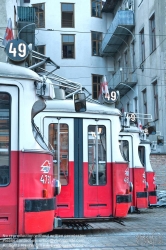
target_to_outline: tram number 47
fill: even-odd
[[[41,175],[40,181],[44,184],[51,184],[51,176],[49,175]]]

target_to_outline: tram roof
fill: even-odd
[[[7,63],[0,62],[0,77],[11,78],[28,79],[36,80],[37,81],[41,81],[41,79],[38,74],[31,70],[27,68],[11,64]]]
[[[65,99],[65,100],[51,100],[46,101],[46,109],[45,107],[44,111],[64,112],[76,113],[78,114],[75,110],[74,105],[74,100],[69,100]],[[119,109],[109,106],[107,106],[100,104],[88,102],[86,102],[86,112],[79,112],[79,114],[90,113],[99,114],[105,114],[121,116],[121,113]]]

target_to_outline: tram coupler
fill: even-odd
[[[61,227],[62,227],[62,219],[60,218],[54,218],[54,222],[53,226],[54,224],[54,229]]]

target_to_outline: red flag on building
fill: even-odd
[[[108,83],[105,75],[104,77],[103,75],[102,80],[100,86],[100,91],[99,95],[98,100],[100,103],[103,103],[103,99],[102,96],[104,93],[105,98],[111,99],[110,98],[108,87]]]
[[[13,35],[12,26],[12,22],[10,17],[8,20],[8,21],[6,30],[3,42],[1,43],[6,47],[7,44],[9,40],[10,40],[14,39]]]

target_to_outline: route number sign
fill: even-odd
[[[106,98],[103,93],[103,98],[105,102],[111,104],[117,102],[117,101],[119,98],[119,91],[116,91],[112,89],[110,91],[109,89],[109,94]]]
[[[13,61],[18,62],[24,61],[27,57],[29,54],[29,50],[28,45],[25,43],[26,42],[20,39],[13,39],[15,40],[11,40],[7,43],[6,48],[6,53],[9,58]]]

